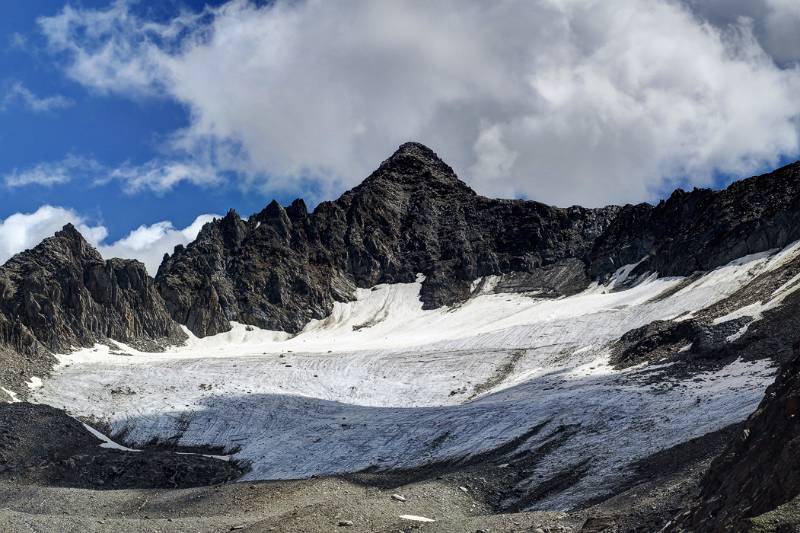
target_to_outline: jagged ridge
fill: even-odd
[[[677,191],[656,206],[645,204],[588,209],[579,207],[557,208],[533,201],[489,199],[476,194],[430,149],[418,143],[405,143],[360,185],[331,202],[323,202],[310,215],[301,199],[284,208],[275,201],[245,222],[235,211],[205,227],[195,242],[165,258],[155,280],[173,318],[201,336],[227,331],[231,319],[269,329],[297,332],[311,319],[326,317],[335,301],[348,301],[354,287],[412,281],[418,272],[427,276],[420,295],[426,309],[454,303],[469,297],[470,282],[484,275],[516,273],[499,287],[503,290],[535,290],[555,296],[584,289],[592,279],[605,279],[620,266],[641,261],[635,273],[654,271],[670,275],[687,275],[697,270],[708,270],[746,254],[782,246],[800,237],[800,164],[791,165],[773,173],[735,183],[724,191]]]
[[[588,209],[577,207],[561,209],[530,201],[487,199],[476,194],[431,150],[417,143],[406,143],[360,185],[331,202],[323,202],[310,215],[301,199],[284,209],[276,201],[245,222],[234,212],[206,226],[195,242],[165,258],[155,279],[173,317],[200,336],[228,330],[230,319],[265,328],[297,332],[311,319],[326,317],[335,301],[347,301],[355,287],[413,281],[419,272],[426,276],[421,295],[425,307],[432,308],[467,298],[471,281],[479,277],[507,272],[533,272],[562,260],[584,257],[594,241],[610,223],[620,208]],[[535,285],[559,284],[562,293],[582,289],[588,282],[583,269],[569,264],[564,277],[542,276],[529,280]]]

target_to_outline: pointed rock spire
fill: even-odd
[[[432,149],[418,142],[406,142],[399,147],[389,158],[382,162],[379,168],[364,181],[360,187],[380,183],[394,183],[414,186],[429,185],[441,190],[450,189],[459,189],[474,195],[474,193],[464,182],[459,179],[451,167],[444,162]]]

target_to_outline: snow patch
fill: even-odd
[[[760,317],[764,307],[760,301],[759,301],[733,311],[723,316],[715,318],[712,322],[714,324],[718,324],[741,318],[746,317]]]
[[[134,449],[123,446],[115,442],[105,435],[87,424],[83,423],[84,428],[97,438],[103,442],[99,446],[103,448],[121,450],[119,451],[136,452],[141,452],[141,450]]]
[[[6,403],[17,403],[21,401],[18,397],[17,393],[3,387],[0,387],[0,389],[10,397],[10,401]]]
[[[753,321],[752,321],[745,324],[736,332],[726,337],[726,342],[734,342],[745,334],[748,330]]]

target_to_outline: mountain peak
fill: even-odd
[[[100,253],[85,239],[74,225],[66,224],[63,228],[34,247],[18,253],[0,267],[0,284],[2,295],[0,299],[0,324],[8,324],[8,316],[21,325],[20,329],[4,329],[2,342],[17,347],[22,353],[33,356],[50,351],[62,352],[78,346],[90,346],[111,338],[136,345],[143,349],[162,343],[171,343],[185,338],[178,326],[172,320],[143,264],[135,260],[115,259],[104,261]]]
[[[429,147],[421,143],[413,141],[402,143],[395,152],[392,157],[399,156],[412,156],[420,158],[429,158],[438,159],[437,154]]]
[[[423,144],[416,142],[406,142],[399,146],[399,148],[385,161],[381,165],[416,162],[420,164],[431,166],[444,166],[452,172],[449,166],[445,164],[433,150]]]
[[[54,253],[59,254],[68,254],[63,257],[69,257],[71,261],[84,262],[82,261],[99,262],[103,260],[99,252],[90,244],[73,224],[67,223],[58,231],[52,236],[43,240],[40,244],[30,250],[20,253],[17,257],[27,254],[50,254]]]
[[[417,186],[423,183],[435,187],[455,188],[469,190],[468,186],[458,178],[452,168],[443,161],[432,149],[418,142],[405,142],[366,179],[363,184],[385,183],[402,184]]]
[[[85,239],[75,226],[71,223],[66,223],[62,228],[62,229],[56,232],[55,236],[61,239],[78,242],[85,242]]]

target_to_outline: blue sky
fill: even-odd
[[[59,161],[69,154],[90,157],[112,168],[126,162],[141,164],[153,158],[158,152],[158,144],[165,135],[188,124],[187,108],[170,98],[130,98],[114,94],[98,95],[64,76],[58,54],[48,53],[45,39],[37,29],[37,17],[59,13],[66,2],[53,0],[30,0],[23,2],[6,2],[0,10],[0,40],[2,47],[0,58],[0,87],[5,90],[18,81],[38,96],[62,95],[70,100],[70,107],[44,112],[33,112],[24,105],[9,104],[0,114],[0,141],[3,156],[0,160],[0,174],[4,175],[43,162]],[[229,207],[246,214],[260,210],[274,195],[243,190],[234,183],[212,187],[198,187],[184,182],[167,193],[144,190],[135,194],[126,193],[117,181],[95,186],[90,179],[82,180],[77,169],[78,179],[56,187],[36,186],[6,189],[3,193],[6,199],[0,207],[0,219],[13,213],[35,211],[42,203],[70,207],[108,228],[110,241],[120,238],[140,225],[170,219],[178,227],[185,227],[200,213],[225,213]],[[158,8],[143,9],[151,14],[167,17],[175,13],[177,3],[168,7],[164,1]],[[89,8],[107,6],[105,1],[82,1],[79,5]],[[207,2],[180,2],[181,6],[199,9]],[[24,36],[24,46],[13,43],[16,35]]]
[[[66,222],[76,223],[105,254],[143,259],[152,272],[164,252],[193,238],[205,214],[223,214],[231,207],[246,215],[258,211],[274,197],[284,204],[301,195],[312,205],[357,184],[402,142],[416,140],[432,146],[476,191],[490,196],[530,198],[562,206],[657,201],[676,187],[719,187],[738,177],[760,173],[797,159],[800,153],[800,33],[800,3],[772,0],[513,1],[444,0],[436,3],[302,0],[263,2],[243,0],[30,0],[4,3],[0,12],[0,183],[6,201],[0,207],[0,260],[36,243]]]

